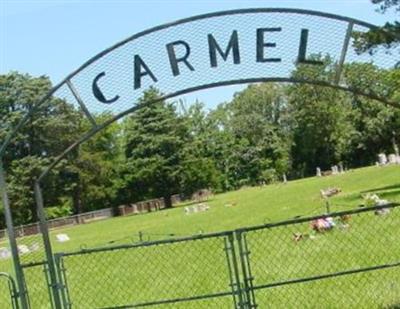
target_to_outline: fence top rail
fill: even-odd
[[[222,237],[232,235],[234,231],[224,231],[222,232],[199,234],[190,236],[182,237],[171,239],[167,239],[128,244],[113,246],[107,246],[92,248],[84,248],[78,251],[70,252],[63,252],[55,253],[55,257],[59,258],[67,256],[79,255],[88,254],[99,252],[119,250],[146,247],[155,246],[165,244],[169,244],[182,242],[189,241],[202,240],[210,238]]]
[[[69,252],[61,252],[55,253],[56,259],[69,256],[89,254],[93,253],[118,250],[146,247],[190,241],[218,237],[231,236],[245,232],[273,228],[281,226],[297,224],[328,217],[339,217],[345,215],[359,214],[361,213],[370,212],[381,209],[389,209],[399,207],[400,203],[391,203],[386,205],[367,207],[332,213],[308,217],[294,219],[260,225],[213,233],[201,234],[177,238],[160,240],[113,246],[106,246],[94,248],[85,248],[77,251]]]

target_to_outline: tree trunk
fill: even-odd
[[[171,195],[168,195],[164,196],[164,198],[165,208],[168,209],[172,208],[172,197]]]

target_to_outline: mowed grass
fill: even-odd
[[[144,240],[168,239],[203,233],[216,232],[283,220],[320,214],[325,212],[325,203],[320,197],[319,190],[337,186],[342,192],[331,199],[331,210],[335,212],[357,208],[362,202],[362,194],[374,193],[393,202],[400,202],[400,166],[366,168],[350,171],[345,174],[320,178],[310,178],[262,187],[247,188],[215,196],[206,202],[211,208],[207,211],[186,216],[183,204],[170,210],[117,218],[54,230],[51,234],[54,252],[71,252],[83,248],[106,247],[137,242],[139,232],[143,233]],[[158,300],[229,291],[229,275],[224,248],[226,240],[222,237],[131,249],[125,249],[65,257],[64,264],[73,308],[109,307]],[[311,233],[308,222],[287,227],[250,232],[247,236],[255,285],[259,285],[344,270],[400,261],[400,210],[396,209],[388,217],[379,217],[369,213],[353,217],[349,229],[336,229],[313,240],[305,240],[298,243],[293,242],[293,233]],[[400,304],[400,271],[398,267],[379,271],[265,290],[257,290],[256,297],[261,307],[361,308],[393,306]],[[49,308],[42,268],[35,267],[27,270],[27,279],[34,308]],[[233,308],[231,296],[170,306],[170,308]],[[28,262],[41,260],[42,252],[22,255],[22,261]],[[55,234],[66,233],[72,239],[68,242],[60,243],[55,241]],[[40,243],[39,237],[26,237],[19,240],[20,244]],[[10,261],[0,261],[0,271],[10,272]]]
[[[261,187],[246,188],[236,191],[217,195],[206,202],[210,207],[209,211],[189,215],[185,215],[183,205],[171,209],[158,212],[115,218],[83,225],[59,229],[52,231],[53,241],[55,251],[65,251],[76,250],[82,247],[94,247],[106,245],[110,242],[119,243],[125,243],[138,240],[138,233],[143,231],[145,239],[154,239],[167,238],[169,233],[179,236],[216,232],[240,228],[270,222],[290,219],[296,216],[309,216],[324,213],[326,209],[324,201],[320,197],[320,190],[330,187],[339,187],[343,192],[331,199],[332,211],[341,211],[355,208],[363,203],[361,195],[369,192],[378,194],[382,198],[395,202],[400,202],[400,166],[389,166],[387,167],[373,167],[349,171],[346,174],[320,178],[309,178],[290,182],[286,184],[278,184]],[[63,244],[55,242],[55,234],[67,233],[72,240]],[[237,204],[232,207],[225,206],[232,203]]]

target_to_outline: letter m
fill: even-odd
[[[234,30],[231,35],[228,45],[225,50],[226,51],[223,51],[215,39],[212,34],[208,34],[208,40],[210,60],[211,67],[217,67],[217,51],[224,61],[226,61],[230,53],[232,52],[233,56],[233,63],[236,64],[240,64],[240,57],[239,48],[238,35],[237,30]]]

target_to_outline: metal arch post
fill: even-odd
[[[53,304],[56,309],[62,308],[60,293],[61,285],[58,280],[57,275],[54,257],[52,251],[48,229],[47,223],[46,221],[43,203],[43,199],[39,181],[35,181],[34,186],[36,205],[37,203],[37,213],[39,220],[40,230],[42,235],[45,251],[47,261],[50,280],[50,286],[52,293],[52,298]]]
[[[6,189],[6,185],[2,160],[0,160],[0,188],[4,210],[8,236],[13,259],[14,269],[15,271],[17,284],[19,293],[18,294],[20,301],[22,309],[29,309],[29,304],[24,275],[21,265],[14,230],[9,200],[8,195]]]

